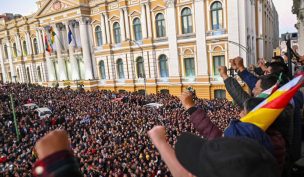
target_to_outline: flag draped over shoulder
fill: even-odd
[[[303,80],[304,74],[301,74],[277,90],[269,97],[261,103],[245,116],[246,117],[241,118],[241,122],[251,123],[257,126],[263,130],[264,131],[266,131],[272,124],[288,104],[293,97],[299,89],[303,84]]]

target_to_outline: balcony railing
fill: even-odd
[[[226,34],[227,30],[226,32],[226,29],[217,29],[219,30],[215,30],[206,32],[206,36],[216,36]]]

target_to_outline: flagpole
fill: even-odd
[[[16,118],[16,114],[14,104],[13,97],[11,93],[10,95],[11,107],[13,112],[13,116],[15,128],[16,133],[18,141],[20,141],[20,136],[19,129]]]

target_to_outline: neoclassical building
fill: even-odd
[[[273,49],[278,46],[278,15],[271,0],[112,0],[37,0],[38,12],[28,16],[19,16],[8,14],[0,15],[0,77],[3,82],[14,82],[35,83],[47,86],[52,86],[58,83],[60,87],[70,86],[74,89],[80,82],[87,89],[103,89],[119,91],[142,91],[146,89],[147,93],[168,92],[178,96],[184,89],[190,86],[194,88],[199,97],[207,98],[222,97],[226,94],[217,67],[221,65],[229,66],[229,58],[240,56],[244,57],[246,65],[257,63],[258,58],[269,59],[272,55]]]
[[[302,0],[293,0],[293,7],[292,12],[297,15],[297,24],[295,24],[296,29],[297,27],[298,33],[298,39],[299,51],[298,51],[300,55],[304,55],[304,1]]]

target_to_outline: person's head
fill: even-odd
[[[270,88],[274,85],[275,85],[278,79],[278,77],[274,75],[270,74],[272,75],[266,75],[259,77],[259,79],[256,84],[254,90],[253,88],[252,92],[254,96],[258,96],[260,94],[264,91]]]
[[[289,70],[285,63],[279,62],[273,62],[271,63],[270,63],[266,70],[265,75],[273,74],[277,74],[284,73],[282,74],[287,75],[289,74]]]
[[[284,61],[283,57],[279,56],[274,56],[271,61],[272,62],[279,62],[284,63]]]
[[[265,98],[252,97],[254,98],[250,98],[246,100],[243,104],[243,109],[240,114],[240,117],[244,117],[245,116],[258,105],[265,100],[263,99]]]

